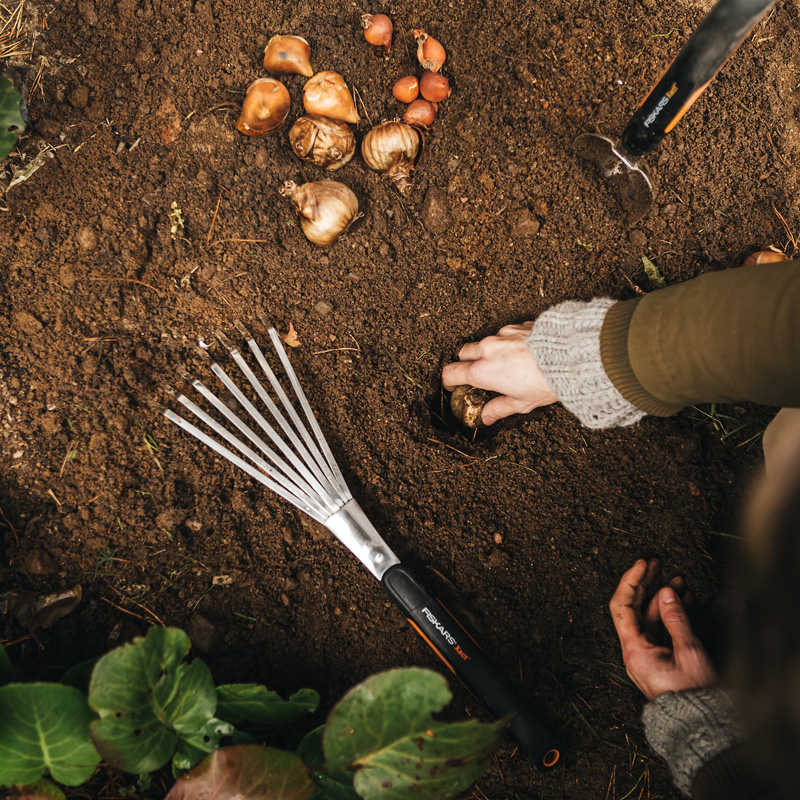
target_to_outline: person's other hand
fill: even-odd
[[[458,354],[459,362],[449,364],[443,368],[442,382],[445,389],[451,391],[457,386],[466,384],[500,394],[489,401],[483,409],[481,417],[484,425],[490,425],[498,420],[517,413],[527,413],[540,406],[556,402],[557,398],[546,381],[526,344],[526,340],[534,323],[528,322],[522,324],[505,326],[495,335],[462,347]]]
[[[629,677],[650,701],[664,692],[675,692],[712,686],[717,682],[717,675],[705,649],[692,630],[683,604],[679,595],[683,589],[682,578],[673,579],[669,585],[659,590],[644,611],[643,606],[647,590],[658,573],[658,561],[641,559],[624,574],[616,591],[610,602],[610,609],[622,649],[623,658]]]

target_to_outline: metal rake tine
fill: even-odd
[[[154,404],[163,415],[172,422],[207,446],[284,499],[316,520],[323,524],[328,515],[322,515],[313,507],[308,506],[260,471],[183,418],[169,409]]]
[[[176,399],[217,433],[242,452],[260,468],[304,501],[318,506],[321,513],[331,513],[331,508],[314,498],[319,494],[314,486],[310,485],[219,399],[198,380],[185,373],[181,376],[189,383],[271,460],[275,466],[270,465],[226,428],[220,424],[183,394],[178,395]]]
[[[242,407],[246,410],[259,426],[269,437],[304,478],[309,483],[316,486],[322,500],[327,502],[331,507],[333,513],[343,504],[335,497],[331,497],[308,468],[289,447],[280,435],[246,397],[222,368],[216,362],[212,362],[211,368],[214,373],[232,394]]]
[[[313,470],[315,463],[319,464],[322,455],[315,457],[304,445],[291,425],[286,419],[253,372],[238,349],[223,333],[219,331],[215,334],[223,346],[227,348],[231,356],[234,360],[275,419],[278,425],[294,446],[304,465]],[[340,488],[336,485],[334,477],[323,462],[319,475],[315,470],[315,476],[321,483],[326,484],[326,489],[332,498],[337,498],[340,494]],[[236,328],[246,335],[246,339],[251,339],[243,325],[237,323]],[[307,443],[311,446],[312,450],[317,450],[312,439],[306,432]]]
[[[290,362],[275,328],[271,327],[268,332],[274,347],[288,376],[297,397],[329,465],[336,476],[338,481],[346,492],[348,497],[351,497],[349,490],[316,418],[304,392],[297,376]]]
[[[332,456],[328,459],[320,450],[318,444],[312,437],[293,405],[286,392],[267,361],[262,351],[254,339],[242,324],[236,321],[235,326],[244,336],[252,352],[272,387],[313,456],[315,462],[326,475],[333,486],[337,487],[339,495],[346,501],[353,498]]]

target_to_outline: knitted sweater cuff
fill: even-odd
[[[724,751],[744,740],[742,724],[729,699],[721,689],[707,688],[677,693],[668,692],[660,695],[645,706],[642,717],[646,736],[653,749],[666,760],[676,785],[680,790],[689,796],[696,775],[702,767]]]
[[[596,429],[631,425],[639,421],[645,414],[623,397],[606,374],[600,355],[600,334],[606,314],[616,301],[606,298],[598,298],[589,302],[567,301],[549,309],[537,319],[527,339],[528,346],[543,375],[561,403],[587,427]]]

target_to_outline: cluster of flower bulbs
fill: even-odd
[[[307,40],[297,35],[278,35],[271,38],[265,49],[264,68],[272,74],[299,74],[309,78],[303,88],[303,104],[306,113],[295,121],[289,133],[289,142],[296,157],[330,171],[338,170],[350,161],[356,149],[355,137],[349,125],[360,121],[353,97],[344,79],[334,71],[314,72],[310,62],[311,49]],[[420,80],[411,75],[398,81],[393,90],[395,98],[409,104],[402,121],[384,122],[372,128],[362,139],[361,153],[366,165],[390,180],[404,196],[411,191],[411,174],[422,151],[422,128],[428,128],[433,121],[438,103],[450,94],[449,84],[439,71],[445,59],[444,47],[423,31],[413,30],[418,43],[417,57],[425,72]],[[284,182],[278,192],[292,201],[299,216],[304,234],[313,244],[329,246],[360,216],[357,197],[345,184],[331,180],[322,180],[299,185],[293,181]],[[248,88],[235,128],[246,135],[260,137],[276,133],[282,129],[290,111],[291,99],[286,87],[278,78],[257,78]],[[370,43],[391,49],[392,23],[385,15],[363,14],[362,19],[365,39]]]

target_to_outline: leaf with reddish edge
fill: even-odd
[[[11,787],[8,791],[7,796],[8,800],[65,800],[65,796],[62,790],[48,780],[43,778],[32,785]]]
[[[255,745],[239,745],[216,751],[179,779],[167,796],[166,800],[309,800],[317,790],[302,759],[294,753]]]

